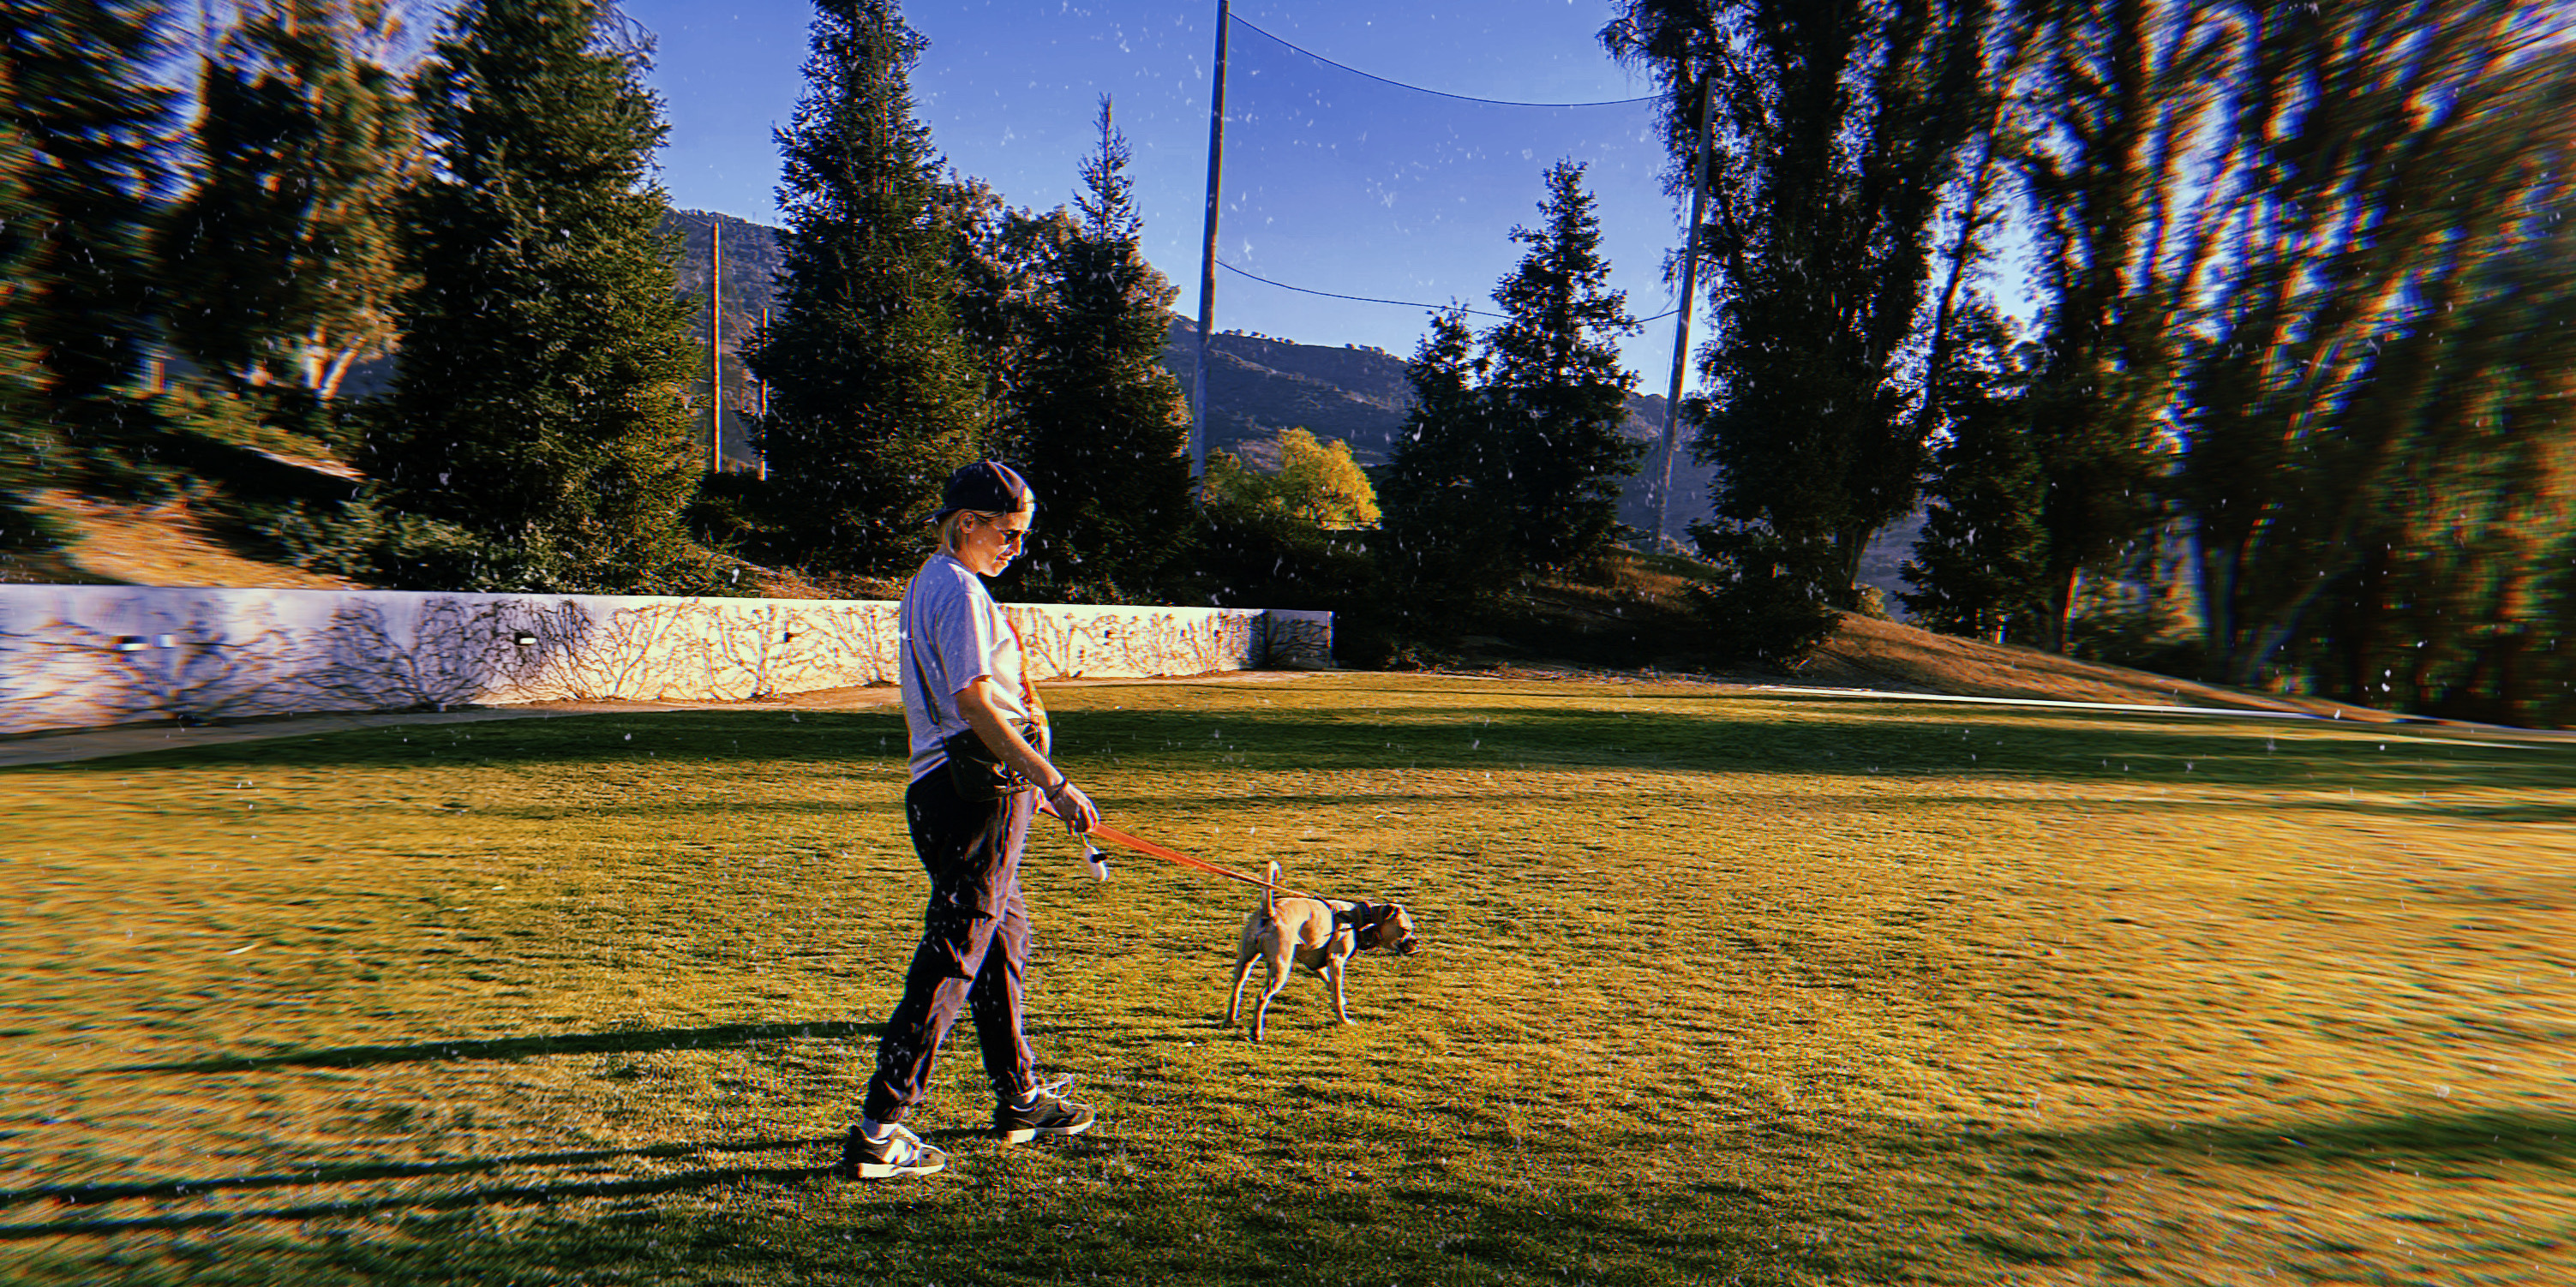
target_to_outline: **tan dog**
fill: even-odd
[[[1250,1040],[1263,1040],[1267,1009],[1291,973],[1291,963],[1316,971],[1331,987],[1336,1015],[1343,1024],[1351,1023],[1344,990],[1347,961],[1358,952],[1384,948],[1409,957],[1421,950],[1407,911],[1398,904],[1280,896],[1275,889],[1265,891],[1262,903],[1247,918],[1240,941],[1228,1018],[1229,1025],[1239,1021],[1244,992],[1254,961],[1261,960],[1267,967],[1266,985],[1255,1007]],[[1274,860],[1268,868],[1269,884],[1278,885],[1282,868]]]

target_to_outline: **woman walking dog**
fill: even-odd
[[[938,513],[939,546],[907,586],[899,616],[900,661],[912,772],[905,799],[910,836],[931,881],[924,933],[907,973],[903,997],[886,1026],[860,1122],[849,1134],[841,1170],[848,1179],[876,1179],[943,1171],[947,1157],[899,1123],[926,1098],[939,1047],[960,1014],[970,1010],[996,1099],[994,1132],[1007,1143],[1082,1132],[1094,1124],[1094,1111],[1038,1084],[1022,1025],[1022,987],[1031,933],[1017,873],[1026,837],[1040,798],[1078,834],[1100,820],[1094,803],[1050,762],[1045,714],[1024,675],[1020,642],[978,578],[998,575],[1020,551],[1035,510],[1035,496],[1017,472],[987,460],[952,473]]]

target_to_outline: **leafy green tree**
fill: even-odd
[[[353,363],[387,354],[395,342],[394,304],[404,284],[399,263],[399,202],[419,173],[420,134],[401,78],[386,66],[385,50],[400,36],[400,18],[388,0],[270,0],[236,28],[206,66],[198,137],[204,176],[172,213],[160,243],[170,285],[169,331],[196,363],[244,387],[279,389],[322,403],[332,399]]]
[[[1900,575],[1914,590],[1898,595],[1914,619],[1936,630],[1998,642],[2020,637],[2046,621],[2048,533],[2042,522],[2046,485],[2033,439],[2027,391],[2036,354],[2013,345],[2008,322],[1985,300],[1971,300],[1961,311],[1958,341],[1940,381],[1949,391],[1945,440],[1936,451],[1925,525]]]
[[[2269,7],[2245,15],[2201,225],[2213,230],[2213,280],[2180,374],[2182,447],[2175,492],[2192,521],[2212,677],[2235,684],[2258,683],[2363,554],[2362,543],[2394,486],[2415,462],[2493,450],[2481,396],[2499,371],[2482,356],[2502,351],[2486,328],[2518,313],[2479,305],[2493,264],[2530,246],[2556,225],[2576,158],[2576,47],[2564,9],[2523,0],[2457,0],[2442,4],[2360,0],[2338,5]]]
[[[1376,524],[1382,517],[1373,486],[1344,441],[1321,442],[1303,427],[1281,430],[1275,440],[1281,467],[1271,474],[1252,469],[1230,451],[1212,450],[1204,490],[1209,505],[1286,517],[1321,528],[1351,528]]]
[[[2544,235],[2487,265],[2463,311],[2471,313],[2430,401],[2452,425],[2439,452],[2408,452],[2372,497],[2357,540],[2357,562],[2322,597],[2320,608],[2284,650],[2285,658],[2311,676],[2316,689],[2361,704],[2507,723],[2562,723],[2576,717],[2576,664],[2561,632],[2576,592],[2576,413],[2576,230],[2557,220]]]
[[[1302,428],[1289,428],[1277,435],[1282,464],[1277,477],[1277,497],[1290,513],[1322,527],[1361,527],[1376,524],[1382,516],[1372,485],[1345,441],[1319,442],[1312,433]]]
[[[1102,97],[1098,149],[1084,162],[1072,233],[1056,247],[1045,270],[1048,287],[1035,337],[1034,381],[1020,397],[1025,456],[1046,512],[1028,559],[1030,575],[1064,593],[1113,599],[1153,579],[1189,531],[1191,483],[1187,455],[1189,412],[1177,381],[1159,362],[1170,333],[1170,304],[1177,292],[1141,254],[1141,224],[1126,171],[1131,151],[1112,121],[1110,100]]]
[[[649,181],[650,155],[666,133],[657,99],[641,85],[645,57],[619,43],[615,14],[593,0],[469,0],[451,16],[416,84],[436,171],[414,204],[407,260],[420,282],[402,306],[403,355],[390,403],[395,432],[374,461],[400,509],[458,525],[485,541],[484,585],[566,591],[647,592],[688,588],[704,563],[679,521],[697,479],[692,415],[682,396],[702,363],[672,281],[662,192]]]
[[[952,258],[955,225],[941,216],[946,201],[928,129],[914,117],[907,77],[925,42],[906,26],[893,0],[818,0],[803,95],[791,124],[777,134],[785,163],[780,195],[787,222],[779,309],[744,356],[769,389],[769,409],[757,428],[783,520],[812,563],[858,572],[897,573],[917,553],[919,520],[935,507],[947,474],[986,448],[985,379],[953,305],[959,286]]]
[[[155,422],[134,394],[155,346],[157,298],[147,240],[166,176],[172,171],[168,90],[152,84],[153,67],[166,53],[167,6],[158,0],[0,0],[0,63],[6,64],[0,123],[12,137],[11,239],[25,274],[6,280],[8,328],[31,351],[45,415],[75,457],[112,482],[119,465],[149,452]]]
[[[2047,356],[2028,406],[2045,489],[2040,515],[2048,534],[2047,604],[2034,642],[2063,651],[2082,575],[2114,558],[2159,519],[2161,480],[2169,470],[2176,380],[2186,347],[2183,323],[2208,270],[2213,227],[2192,220],[2195,173],[2211,159],[2210,128],[2241,39],[2241,27],[2207,0],[2047,0],[2027,7],[2036,59],[2027,97],[2030,138],[2013,155],[2033,212],[2041,288],[2050,301],[2040,342]]]
[[[1635,374],[1621,368],[1617,338],[1638,329],[1626,311],[1624,293],[1608,289],[1610,265],[1600,254],[1598,221],[1578,163],[1560,162],[1547,172],[1542,226],[1515,228],[1512,239],[1530,249],[1492,295],[1507,317],[1483,337],[1491,369],[1484,391],[1491,423],[1504,434],[1511,500],[1510,529],[1524,561],[1533,569],[1564,572],[1596,562],[1615,541],[1621,480],[1635,473],[1646,447],[1620,434]]]
[[[1995,5],[1989,0],[1625,0],[1601,38],[1616,56],[1647,68],[1674,93],[1667,131],[1676,158],[1697,149],[1701,105],[1713,94],[1717,146],[1710,222],[1699,231],[1715,305],[1714,336],[1699,358],[1712,394],[1700,415],[1695,452],[1719,468],[1712,494],[1715,522],[1693,528],[1704,551],[1742,570],[1726,601],[1778,591],[1786,598],[1762,619],[1800,623],[1788,636],[1808,634],[1824,605],[1851,605],[1859,560],[1872,534],[1914,507],[1929,426],[1908,412],[1904,373],[1922,315],[1938,215],[1964,144],[1992,119]]]

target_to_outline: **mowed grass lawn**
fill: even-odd
[[[2575,1282],[2576,746],[2403,727],[1775,697],[1707,687],[1347,676],[1057,688],[1061,758],[1122,828],[1242,869],[1278,858],[1299,887],[1407,902],[1429,950],[1354,964],[1348,1028],[1311,975],[1291,982],[1259,1047],[1223,1023],[1228,967],[1252,890],[1127,854],[1099,885],[1059,829],[1033,839],[1026,880],[1039,931],[1030,1025],[1045,1068],[1074,1074],[1104,1123],[1079,1141],[1008,1149],[977,1137],[990,1103],[964,1026],[919,1125],[956,1160],[947,1176],[867,1186],[832,1179],[927,890],[901,828],[899,713],[762,709],[387,728],[0,773],[0,1279],[60,1283],[2255,1283]]]

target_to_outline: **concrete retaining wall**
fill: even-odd
[[[92,586],[0,585],[0,734],[168,719],[206,720],[295,713],[397,710],[560,700],[722,700],[896,680],[896,603],[886,602]],[[1233,609],[1005,605],[1029,652],[1033,679],[1173,675],[1263,667],[1329,666],[1332,614]]]

